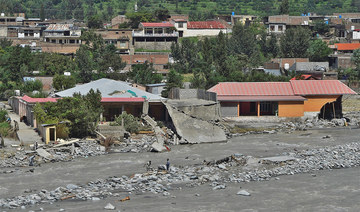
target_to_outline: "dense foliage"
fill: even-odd
[[[357,12],[360,8],[360,4],[358,0],[268,0],[242,0],[238,1],[230,0],[135,0],[37,0],[0,0],[0,11],[7,13],[25,12],[28,17],[55,18],[60,19],[68,19],[73,18],[83,20],[88,20],[96,15],[104,21],[109,20],[113,17],[119,14],[124,14],[128,12],[134,12],[135,4],[137,2],[138,11],[152,12],[158,9],[167,9],[172,13],[181,13],[190,14],[191,18],[196,20],[208,18],[216,14],[230,14],[234,11],[237,14],[268,15],[273,15],[288,12],[293,15],[299,15],[302,13],[315,12],[319,14],[330,14],[334,12]]]
[[[83,96],[76,94],[72,97],[67,97],[59,99],[56,103],[52,102],[48,102],[42,105],[38,104],[34,107],[34,113],[37,120],[39,124],[57,124],[61,122],[69,122],[68,127],[71,137],[82,137],[94,134],[95,129],[100,118],[100,114],[102,113],[103,109],[101,105],[101,94],[98,90],[95,92],[91,89],[87,95]]]
[[[122,113],[122,114],[116,117],[115,118],[115,124],[118,125],[122,125],[123,122],[125,130],[131,133],[136,133],[138,132],[140,128],[140,124],[139,119],[135,117],[131,114],[129,114],[125,112]]]
[[[259,71],[252,71],[253,68],[256,68],[279,54],[284,54],[284,52],[279,52],[279,45],[274,34],[267,38],[265,30],[262,26],[257,24],[247,27],[239,24],[234,26],[231,38],[222,33],[213,38],[205,38],[199,41],[187,38],[182,39],[181,44],[173,44],[171,48],[175,63],[170,66],[177,72],[183,74],[192,73],[193,75],[191,82],[192,86],[198,88],[208,88],[222,81],[286,81],[290,77],[276,76]],[[170,83],[178,82],[178,76],[174,73],[169,76],[167,87],[170,88],[174,86]],[[291,44],[293,49],[302,50],[302,46],[295,46],[295,44]],[[302,30],[295,28],[295,33]],[[310,41],[310,33],[308,38]],[[305,55],[307,49],[305,48]]]

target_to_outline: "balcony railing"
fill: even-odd
[[[142,31],[133,31],[132,34],[133,37],[178,37],[179,35],[179,33],[175,31],[171,33],[145,33]]]

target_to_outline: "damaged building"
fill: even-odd
[[[221,117],[228,117],[253,116],[266,116],[293,117],[314,116],[319,115],[320,118],[338,118],[342,116],[342,109],[341,100],[343,95],[348,94],[358,94],[341,82],[337,80],[292,80],[289,82],[222,82],[209,89],[208,91],[217,93],[217,98],[221,106]]]
[[[165,120],[166,115],[166,111],[165,107],[162,102],[166,98],[162,98],[161,96],[150,93],[132,86],[128,82],[118,81],[104,78],[98,80],[83,84],[70,89],[55,93],[55,97],[72,97],[75,93],[79,93],[82,95],[86,95],[92,88],[94,91],[98,90],[101,92],[102,98],[101,103],[104,108],[104,111],[102,115],[104,121],[114,121],[115,116],[119,116],[122,112],[126,111],[127,113],[139,117],[143,112],[147,113],[144,110],[148,111],[149,116],[153,117],[157,120]]]

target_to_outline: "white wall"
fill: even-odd
[[[227,30],[225,29],[186,29],[188,30],[184,30],[184,32],[183,37],[187,37],[204,36],[217,36],[220,32],[221,30],[223,33],[227,33]]]
[[[40,33],[34,33],[34,37],[36,38],[40,38]]]
[[[24,38],[25,37],[25,33],[18,33],[18,37],[20,38]]]
[[[360,32],[354,31],[353,32],[353,39],[360,39]]]

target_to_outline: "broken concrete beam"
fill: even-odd
[[[175,127],[177,133],[181,138],[189,143],[202,143],[223,142],[227,140],[226,134],[223,129],[207,121],[195,118],[188,115],[179,111],[175,108],[170,105],[165,103],[167,109]]]
[[[73,139],[75,140],[66,141],[59,144],[53,146],[53,148],[55,148],[67,145],[71,145],[72,144],[81,141],[78,139]]]
[[[38,155],[44,158],[49,160],[54,159],[54,156],[47,152],[46,150],[42,149],[37,149],[36,151]]]
[[[152,151],[158,152],[162,152],[167,150],[165,147],[157,142],[155,142],[150,146],[152,147]]]

